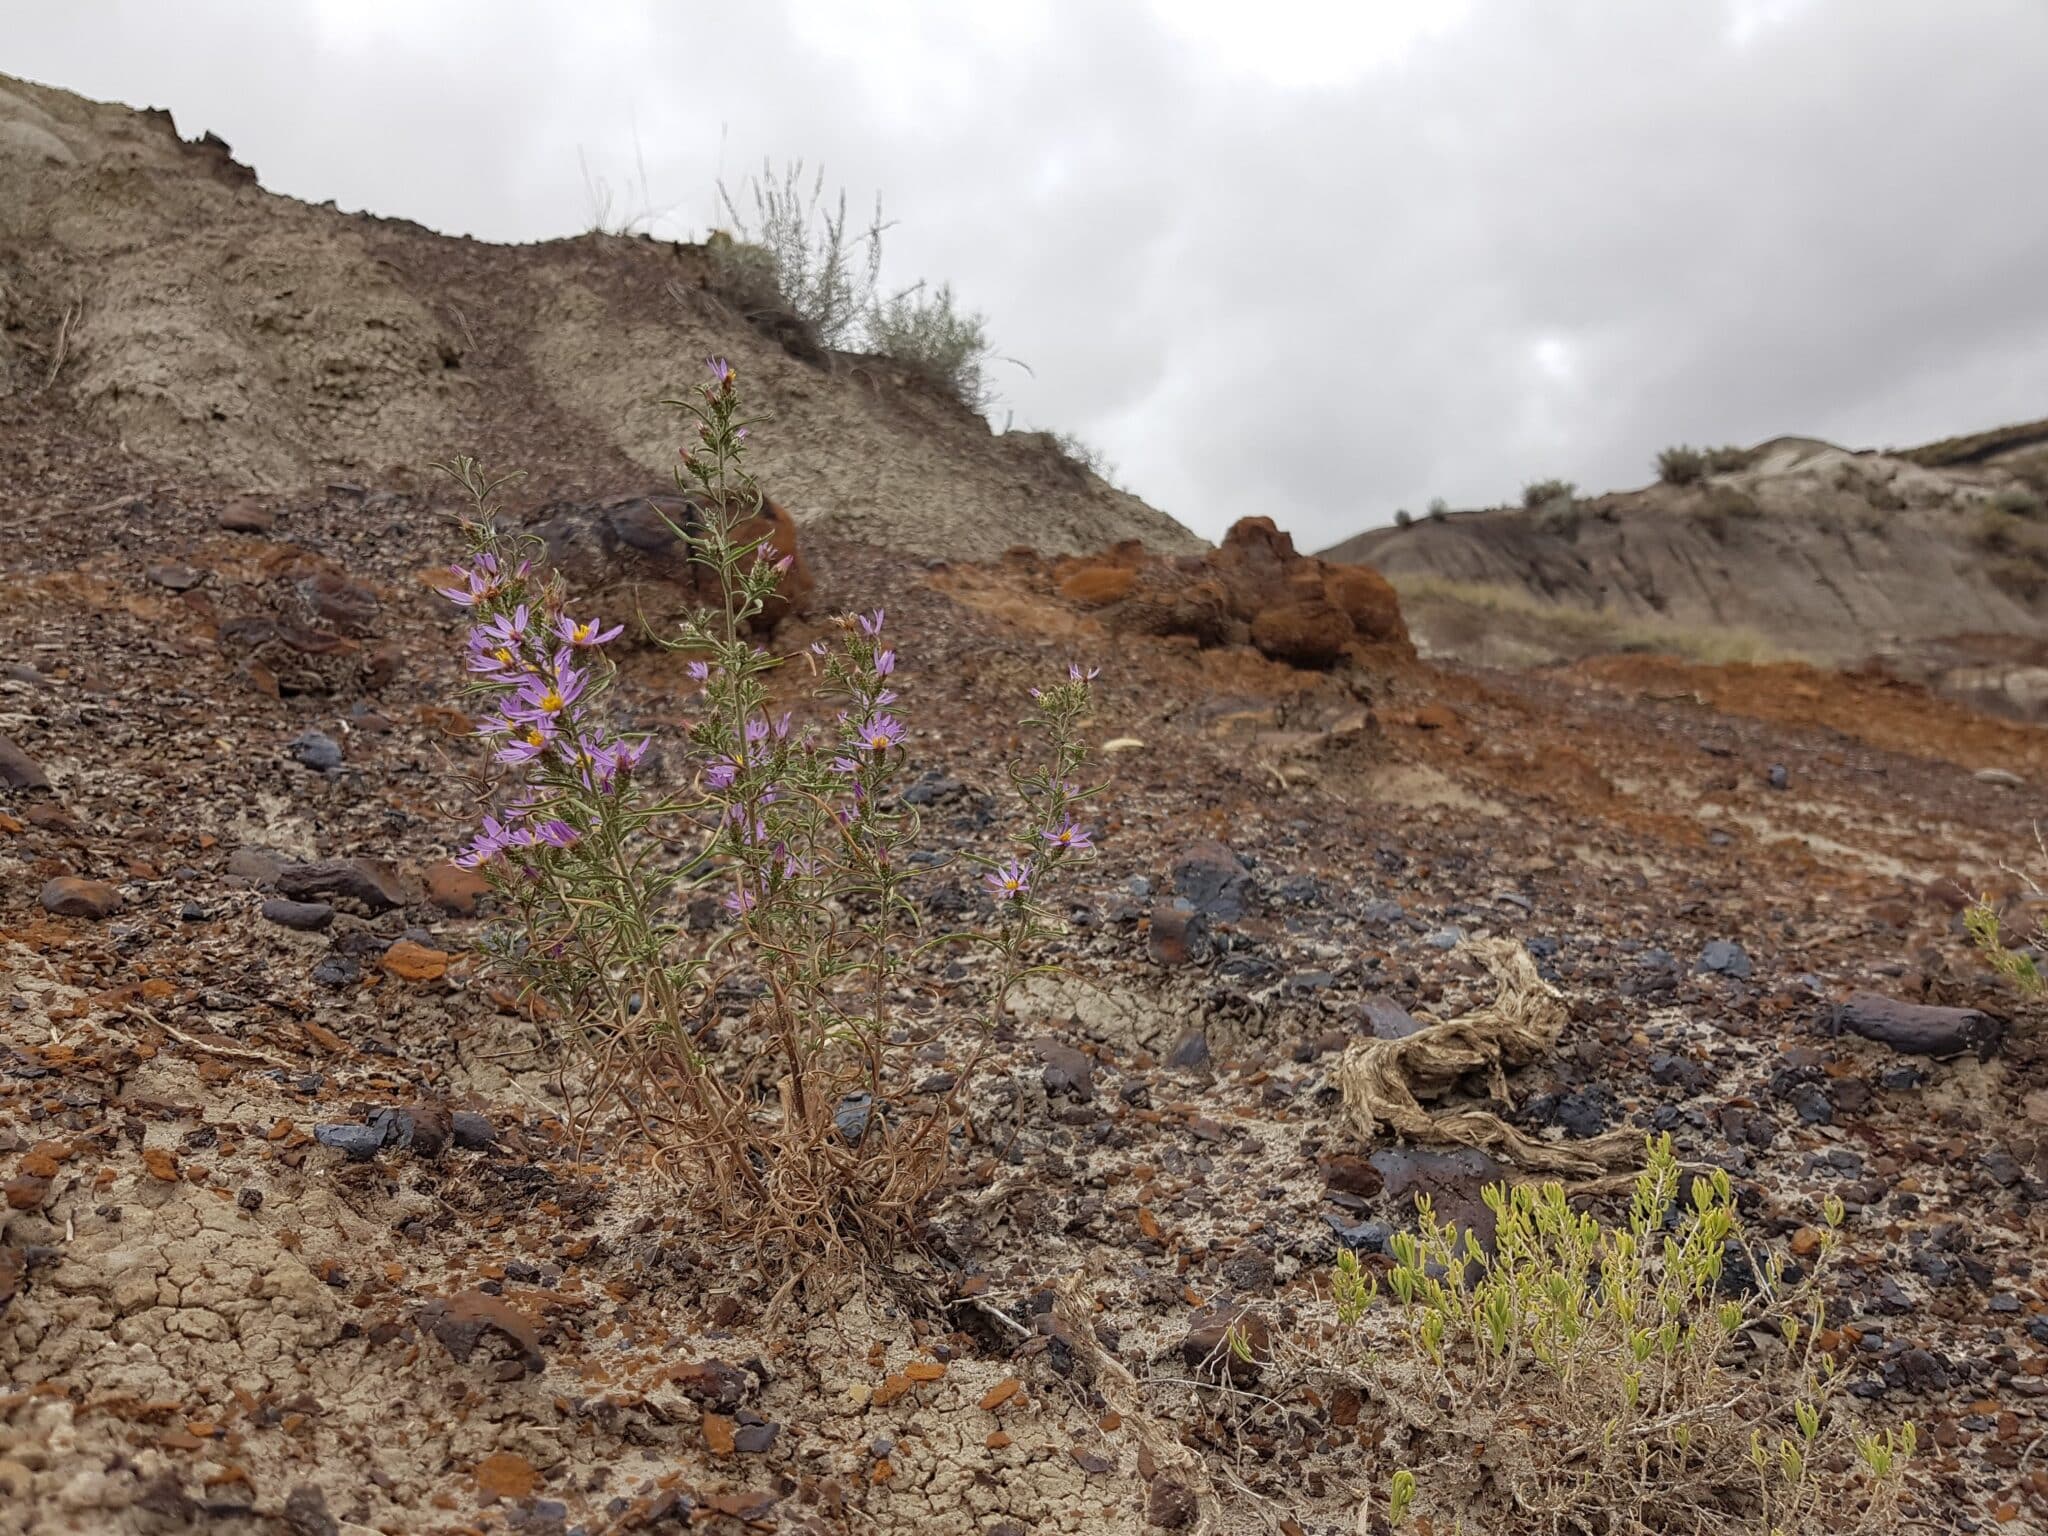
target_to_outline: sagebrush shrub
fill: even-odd
[[[1673,485],[1687,485],[1698,481],[1707,471],[1707,458],[1702,451],[1686,445],[1675,445],[1660,452],[1657,458],[1657,468],[1660,480]]]
[[[1707,1536],[1895,1530],[1903,1464],[1917,1442],[1914,1429],[1866,1431],[1838,1394],[1816,1275],[1797,1276],[1783,1258],[1762,1252],[1743,1235],[1728,1174],[1695,1177],[1686,1190],[1668,1136],[1652,1140],[1623,1225],[1572,1209],[1562,1185],[1488,1187],[1484,1197],[1496,1223],[1491,1251],[1418,1200],[1419,1231],[1395,1235],[1385,1292],[1348,1251],[1340,1254],[1333,1291],[1340,1326],[1377,1344],[1364,1369],[1377,1397],[1405,1419],[1410,1439],[1386,1503],[1405,1517],[1469,1501],[1475,1475],[1506,1501],[1502,1522],[1481,1528],[1526,1533],[1682,1531]],[[1831,1254],[1843,1208],[1830,1200],[1816,1262]]]
[[[730,238],[708,242],[715,277],[745,308],[778,308],[798,317],[822,346],[847,349],[860,340],[876,294],[884,225],[879,197],[867,229],[849,228],[846,194],[841,190],[835,203],[826,202],[822,167],[806,194],[801,161],[792,162],[778,179],[771,163],[764,161],[762,173],[748,178],[745,188],[754,211],[746,214],[722,181],[717,190],[734,229]]]
[[[794,1262],[886,1246],[909,1233],[942,1177],[979,1048],[945,1093],[914,1091],[913,1036],[900,1012],[918,950],[945,941],[986,951],[979,997],[985,1025],[998,1017],[1033,948],[1056,932],[1045,897],[1066,862],[1092,846],[1076,812],[1089,792],[1079,781],[1091,674],[1077,667],[1034,691],[1026,727],[1037,753],[1009,774],[1023,823],[1003,847],[962,857],[980,873],[989,916],[978,928],[923,936],[912,883],[960,864],[917,849],[918,815],[895,791],[906,756],[899,659],[881,609],[841,619],[833,636],[785,658],[757,644],[748,633],[788,563],[733,535],[761,506],[743,462],[747,438],[733,369],[714,359],[712,382],[682,406],[696,428],[677,481],[704,510],[700,526],[670,528],[717,578],[721,600],[665,639],[698,689],[664,774],[655,775],[651,739],[611,728],[605,647],[622,629],[575,613],[559,578],[541,574],[496,526],[493,484],[471,460],[455,467],[472,496],[471,557],[445,595],[472,613],[467,666],[488,710],[477,730],[496,745],[493,808],[458,862],[487,870],[511,919],[493,937],[492,958],[521,985],[574,1063],[587,1104],[578,1128],[613,1110],[644,1139],[657,1165],[690,1188],[693,1206],[769,1254]],[[716,893],[725,926],[700,936],[686,920],[693,895]],[[789,662],[805,669],[808,712],[776,684]]]
[[[1706,450],[1703,454],[1705,469],[1711,473],[1733,473],[1747,468],[1752,458],[1751,450],[1733,445],[1726,445]]]
[[[869,320],[870,350],[905,366],[929,384],[975,411],[985,411],[993,396],[985,370],[994,357],[982,315],[958,308],[949,284],[930,291],[921,283],[876,306]]]
[[[2044,505],[2042,498],[2030,489],[2022,486],[2008,486],[1994,493],[1989,500],[1990,507],[1998,512],[2022,519],[2034,519],[2042,516]]]
[[[1544,509],[1559,503],[1571,503],[1575,497],[1576,487],[1574,482],[1553,478],[1528,483],[1523,487],[1522,502],[1525,509]]]

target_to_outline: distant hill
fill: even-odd
[[[1410,628],[1424,652],[1492,663],[1522,664],[1618,650],[1667,650],[1713,660],[1780,654],[1839,664],[1888,655],[1924,675],[1932,657],[1983,652],[1971,637],[2048,639],[2048,424],[2039,421],[1903,451],[1858,452],[1806,438],[1779,438],[1727,457],[1728,467],[1695,480],[1542,505],[1439,514],[1357,535],[1325,551],[1325,558],[1376,565],[1400,589]]]
[[[1049,552],[1087,551],[1134,536],[1168,552],[1206,547],[1177,522],[1077,465],[1044,433],[993,434],[982,418],[879,359],[784,345],[788,317],[744,315],[716,289],[704,248],[601,234],[524,246],[491,245],[266,193],[218,139],[182,140],[167,113],[96,103],[66,92],[0,76],[0,470],[0,505],[70,485],[80,456],[106,455],[128,479],[151,474],[234,489],[283,490],[332,478],[402,480],[452,453],[478,451],[496,468],[526,470],[531,495],[637,489],[667,479],[680,433],[677,415],[657,402],[698,379],[706,354],[727,354],[742,371],[761,425],[755,466],[768,490],[803,522],[937,557],[984,558],[1024,542]]]

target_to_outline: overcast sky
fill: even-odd
[[[948,281],[1030,373],[1001,366],[995,421],[1075,431],[1104,450],[1130,487],[1210,536],[1246,510],[1271,513],[1311,549],[1442,495],[1457,507],[1515,499],[1524,480],[1557,475],[1592,491],[1642,483],[1660,446],[1806,433],[1861,446],[1901,444],[2048,414],[2047,0],[893,0],[577,0],[0,0],[0,69],[107,99],[170,108],[187,137],[218,131],[271,190],[502,241],[575,233],[592,220],[585,163],[623,207],[652,206],[658,233],[694,237],[716,222],[715,178],[803,156],[861,204],[884,196],[888,279]]]

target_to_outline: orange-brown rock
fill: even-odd
[[[659,627],[713,601],[718,593],[715,573],[694,559],[685,537],[704,528],[706,511],[697,501],[676,493],[657,492],[592,502],[557,502],[541,509],[529,532],[543,544],[546,561],[568,578],[580,603],[599,605],[605,618],[628,621],[628,636],[636,634],[640,614]],[[763,499],[757,512],[734,525],[731,538],[741,545],[759,544],[759,559],[792,561],[756,625],[769,630],[790,612],[802,612],[816,583],[802,554],[793,517],[776,503]]]
[[[1350,659],[1363,647],[1388,646],[1412,655],[1396,592],[1379,573],[1363,566],[1334,566],[1296,552],[1291,537],[1266,517],[1247,517],[1232,526],[1218,549],[1202,556],[1160,557],[1130,539],[1092,556],[1062,559],[1051,566],[1054,588],[1062,598],[1096,612],[1113,631],[1187,637],[1202,646],[1251,644],[1271,658],[1305,669],[1327,669]]]

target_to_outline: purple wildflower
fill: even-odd
[[[733,784],[737,775],[739,765],[731,757],[722,757],[712,761],[704,770],[705,783],[712,789],[721,790],[728,788]]]
[[[708,679],[710,671],[709,664],[702,660],[693,660],[686,665],[686,673],[695,681],[702,682]]]
[[[485,815],[481,829],[465,849],[454,857],[453,862],[460,867],[474,869],[502,853],[510,843],[512,834],[495,816]]]
[[[556,632],[565,643],[572,647],[583,648],[603,645],[616,638],[623,632],[623,624],[616,624],[608,630],[603,629],[601,620],[593,619],[578,623],[565,614],[556,620]]]
[[[516,696],[504,706],[504,714],[514,721],[529,722],[544,718],[551,719],[563,713],[585,691],[590,676],[567,664],[565,653],[557,658],[554,678],[531,676],[520,683]]]
[[[511,741],[495,754],[497,761],[509,765],[523,764],[538,758],[557,740],[558,731],[552,716],[540,715],[518,723]]]
[[[1060,828],[1042,832],[1043,839],[1057,849],[1064,851],[1076,851],[1092,848],[1090,831],[1069,818]]]
[[[734,376],[734,371],[728,361],[723,356],[713,356],[706,359],[706,366],[713,377],[719,384],[724,384]]]
[[[862,633],[869,638],[879,637],[883,627],[885,616],[885,608],[878,607],[872,615],[856,615],[857,622]]]
[[[1081,666],[1077,663],[1070,663],[1068,671],[1069,680],[1073,682],[1091,681],[1099,676],[1101,670],[1099,666],[1091,667],[1084,672]]]
[[[737,915],[743,915],[753,910],[757,904],[757,899],[752,892],[744,888],[739,888],[730,893],[723,899],[722,904],[725,909]]]
[[[874,718],[862,726],[859,733],[862,746],[872,753],[879,754],[903,741],[904,730],[901,724],[888,715],[882,715]]]
[[[874,660],[874,670],[877,675],[886,677],[893,673],[895,666],[895,652],[891,649],[882,649],[876,653]]]
[[[999,900],[1014,900],[1022,898],[1030,891],[1030,865],[1013,857],[984,877],[984,882]]]

